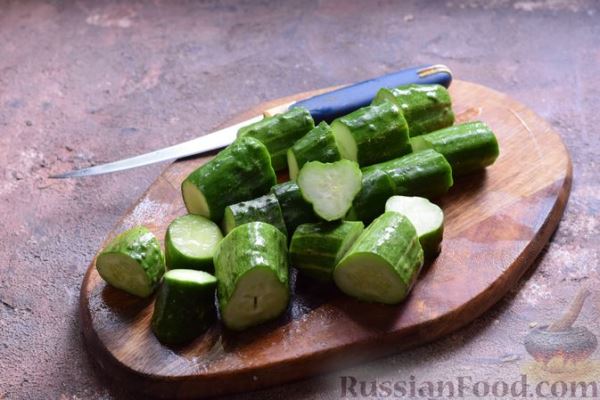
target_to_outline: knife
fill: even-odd
[[[448,87],[452,80],[452,74],[448,66],[437,64],[405,69],[379,77],[350,85],[303,100],[266,110],[264,116],[279,112],[283,112],[292,107],[303,107],[308,110],[317,124],[322,121],[331,121],[338,117],[370,104],[378,90],[385,87],[389,88],[412,83],[421,84],[438,84]],[[98,175],[130,169],[155,163],[197,155],[227,146],[235,140],[239,128],[261,120],[263,115],[259,115],[217,131],[168,147],[144,154],[117,161],[50,176],[50,178],[71,178]]]

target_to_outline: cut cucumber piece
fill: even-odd
[[[320,280],[331,280],[333,271],[339,261],[365,228],[361,221],[343,221],[330,223],[324,222],[300,225],[295,231],[290,244],[290,261],[292,266],[307,275]]]
[[[393,196],[386,201],[385,211],[395,211],[407,217],[414,226],[424,253],[425,260],[430,260],[439,254],[443,237],[444,223],[444,215],[442,209],[425,198],[419,197]]]
[[[243,224],[251,222],[259,221],[271,224],[277,228],[283,233],[287,235],[287,231],[280,206],[276,196],[272,194],[268,194],[258,198],[235,204],[227,207],[225,211],[223,222],[223,228],[226,235],[236,227]]]
[[[364,174],[369,173],[374,170],[380,170],[388,174],[394,182],[396,189],[395,194],[409,196],[419,196],[429,198],[434,198],[446,193],[453,184],[452,170],[447,160],[439,153],[430,149],[415,153],[409,154],[399,158],[382,163],[370,166],[363,169]]]
[[[274,169],[277,170],[285,169],[287,165],[287,150],[299,139],[312,129],[314,128],[314,122],[312,117],[308,111],[300,107],[295,107],[283,113],[268,117],[266,117],[262,120],[242,128],[238,132],[238,137],[247,136],[253,137],[261,141],[267,148],[271,157],[271,162]]]
[[[203,271],[183,269],[175,269],[165,273],[162,285],[158,292],[151,323],[152,329],[157,338],[163,343],[174,345],[183,344],[192,340],[207,330],[216,319],[215,292],[217,281],[215,277]]]
[[[381,170],[374,169],[363,173],[361,190],[355,198],[351,208],[346,216],[347,220],[359,220],[368,224],[384,212],[386,201],[395,194],[396,190],[394,182],[389,175]]]
[[[224,324],[229,328],[235,330],[242,330],[275,318],[285,311],[290,297],[288,277],[287,250],[287,243],[286,236],[273,226],[262,222],[252,222],[234,228],[220,243],[214,258],[216,275],[218,282],[218,287],[217,291],[221,316]]]
[[[267,193],[276,182],[276,176],[271,164],[269,153],[264,145],[258,140],[248,136],[239,138],[209,161],[190,174],[182,183],[183,200],[189,213],[205,216],[213,221],[220,223],[226,206],[255,198]]]
[[[340,160],[341,156],[336,140],[330,127],[326,122],[322,122],[300,139],[287,152],[289,175],[292,180],[296,179],[299,169],[307,162],[311,161],[332,162]]]
[[[331,127],[336,139],[342,158],[358,162],[362,166],[395,158],[411,152],[408,133],[408,127],[400,108],[395,104],[388,102],[361,108],[343,117],[337,119],[332,122]]]
[[[451,98],[446,88],[440,85],[411,84],[390,89],[384,88],[379,90],[371,104],[381,104],[387,101],[394,103],[400,107],[407,122],[410,136],[413,137],[450,126],[454,123],[454,114],[451,107]]]
[[[349,160],[341,160],[333,163],[323,163],[316,161],[312,161],[305,164],[298,175],[297,183],[305,200],[311,203],[316,214],[327,221],[331,221],[341,219],[348,211],[352,204],[353,199],[361,189],[361,184],[362,174],[357,163]]]
[[[167,269],[196,269],[211,272],[214,270],[213,263],[213,257],[217,246],[223,236],[218,226],[210,220],[204,217],[196,215],[188,214],[177,218],[170,223],[165,236],[165,258]]]
[[[285,224],[287,228],[288,236],[290,238],[298,226],[305,223],[315,222],[319,221],[319,217],[314,213],[312,205],[304,199],[298,185],[293,180],[272,186],[271,193],[277,197],[283,216]]]
[[[164,257],[159,243],[155,236],[146,227],[140,226],[126,231],[114,238],[102,251],[96,259],[96,268],[100,276],[110,285],[126,292],[143,298],[151,295],[157,286],[165,271]]]
[[[362,233],[334,270],[334,280],[339,289],[351,296],[363,301],[396,304],[405,299],[412,287],[423,265],[424,259],[422,250],[414,227],[407,218],[397,212],[386,212],[372,222]]]
[[[451,165],[454,177],[464,175],[484,168],[494,163],[499,154],[499,149],[496,137],[489,127],[484,123],[479,121],[475,121],[453,126],[411,139],[412,146],[415,152],[427,149],[432,149],[442,154]]]

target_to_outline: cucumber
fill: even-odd
[[[288,236],[290,238],[298,226],[305,223],[315,222],[319,221],[319,217],[314,212],[311,204],[304,199],[298,185],[293,180],[272,186],[271,193],[276,196],[283,214],[284,221],[287,228]]]
[[[381,104],[387,101],[394,103],[399,106],[403,113],[408,125],[409,131],[409,135],[413,137],[450,126],[454,123],[454,114],[451,107],[451,98],[446,88],[440,85],[432,85],[412,84],[390,89],[384,88],[379,90],[371,104]]]
[[[306,162],[310,161],[333,162],[341,159],[341,155],[333,133],[329,125],[323,121],[316,127],[309,132],[303,137],[298,140],[287,152],[287,159],[290,179],[296,179],[299,170]]]
[[[484,168],[494,163],[499,154],[499,149],[496,137],[489,127],[484,123],[480,121],[475,121],[453,126],[411,139],[414,151],[420,151],[426,149],[432,149],[442,154],[447,160],[451,166],[454,176],[464,175]]]
[[[290,244],[290,263],[304,274],[320,280],[331,280],[333,270],[339,261],[365,228],[361,221],[343,221],[334,223],[324,222],[300,225],[295,231]]]
[[[174,345],[183,344],[192,340],[207,330],[216,319],[216,310],[214,302],[215,290],[217,282],[215,277],[203,271],[184,269],[169,270],[164,276],[163,282],[158,292],[151,323],[152,330],[158,339],[165,344]]]
[[[225,210],[223,222],[223,229],[226,234],[236,227],[243,224],[256,221],[268,223],[276,227],[287,236],[287,231],[280,206],[276,196],[272,194],[268,194],[258,198],[228,206]]]
[[[394,211],[400,213],[408,218],[414,226],[426,260],[431,260],[439,254],[443,237],[444,223],[444,214],[440,207],[421,197],[394,196],[389,198],[385,205],[385,211]]]
[[[271,157],[271,162],[274,169],[277,170],[285,169],[287,165],[286,159],[287,151],[294,143],[312,129],[314,128],[314,122],[312,117],[306,109],[299,107],[295,107],[286,112],[272,116],[266,117],[262,120],[247,126],[241,128],[238,132],[238,137],[248,136],[253,137],[261,141],[267,148]]]
[[[453,184],[452,170],[447,160],[439,153],[433,150],[428,149],[420,152],[409,154],[399,158],[382,163],[370,166],[363,169],[364,174],[369,173],[374,170],[380,170],[388,174],[394,182],[396,189],[395,194],[409,196],[419,196],[429,198],[434,198],[446,193]]]
[[[220,312],[224,325],[233,330],[242,330],[275,318],[284,312],[289,301],[290,294],[288,276],[287,251],[287,243],[286,236],[273,226],[263,222],[252,222],[234,228],[221,242],[214,257],[215,271],[218,283],[217,292]]]
[[[362,301],[396,304],[405,299],[412,287],[423,265],[424,257],[415,229],[408,219],[401,214],[394,212],[385,212],[368,226],[359,237],[334,270],[333,276],[336,284],[341,291]]]
[[[363,166],[395,158],[411,152],[408,133],[408,127],[400,108],[395,104],[388,102],[361,108],[343,117],[337,119],[332,122],[331,127],[337,141],[342,158],[353,160]]]
[[[100,276],[110,285],[131,294],[144,298],[149,296],[153,293],[165,271],[164,257],[159,243],[155,236],[146,227],[140,226],[126,231],[114,238],[102,251],[96,259],[96,268]]]
[[[182,183],[182,192],[185,205],[189,213],[204,216],[218,223],[222,220],[225,207],[239,202],[255,198],[267,193],[276,182],[276,176],[271,164],[269,153],[264,145],[259,141],[251,137],[241,137],[219,153],[214,158],[191,173]]]
[[[223,236],[218,226],[212,221],[204,217],[192,214],[188,214],[177,218],[170,223],[165,236],[165,258],[167,269],[196,269],[211,272],[213,271],[213,256],[217,246]]]
[[[381,170],[373,169],[363,173],[361,190],[354,199],[351,208],[346,216],[346,220],[359,220],[368,224],[385,211],[385,205],[387,200],[396,193],[396,188],[392,178],[386,173]]]
[[[349,160],[341,160],[331,163],[322,163],[318,161],[312,161],[305,164],[300,171],[297,181],[299,187],[305,200],[311,203],[314,211],[318,216],[327,221],[331,221],[341,219],[348,211],[352,204],[353,200],[361,188],[361,184],[362,174],[357,163]]]

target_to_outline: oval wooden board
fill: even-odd
[[[451,91],[458,122],[479,119],[490,125],[498,137],[501,153],[496,163],[483,173],[459,179],[449,193],[440,200],[446,216],[446,229],[442,252],[435,262],[425,269],[408,300],[398,307],[361,303],[341,294],[333,286],[320,286],[299,276],[291,281],[295,294],[286,315],[273,322],[241,333],[227,332],[218,323],[206,334],[185,347],[171,348],[161,345],[150,331],[149,324],[153,307],[152,300],[140,300],[105,285],[92,264],[86,273],[81,290],[80,309],[84,336],[91,354],[105,371],[121,384],[155,395],[173,397],[200,397],[251,390],[287,382],[376,357],[433,340],[460,328],[484,312],[514,286],[539,253],[559,223],[571,186],[572,167],[568,153],[560,138],[545,121],[521,104],[500,93],[473,83],[454,81]],[[187,174],[210,157],[173,163],[124,217],[107,239],[134,225],[145,224],[161,239],[170,220],[185,213],[179,189],[180,183]],[[314,94],[310,92],[262,105],[248,114]]]

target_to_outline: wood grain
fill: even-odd
[[[405,303],[396,307],[361,303],[342,295],[334,287],[318,285],[301,277],[291,279],[295,294],[287,313],[278,320],[242,333],[227,332],[218,323],[207,334],[186,346],[178,348],[165,347],[156,340],[149,328],[153,300],[140,300],[105,285],[91,264],[81,287],[80,309],[84,336],[90,353],[103,369],[119,383],[147,393],[167,397],[202,397],[251,390],[287,382],[381,356],[436,339],[465,325],[484,312],[514,286],[539,253],[557,226],[569,195],[572,173],[570,157],[560,138],[543,119],[521,104],[500,93],[473,83],[454,81],[451,90],[458,122],[479,119],[489,124],[498,137],[501,153],[496,163],[484,172],[457,180],[450,193],[439,200],[446,215],[446,230],[442,253],[422,274],[412,294]],[[173,163],[123,218],[106,240],[132,226],[144,224],[162,238],[169,221],[185,212],[179,189],[180,181],[209,157]],[[315,94],[311,92],[261,105],[247,114]]]

